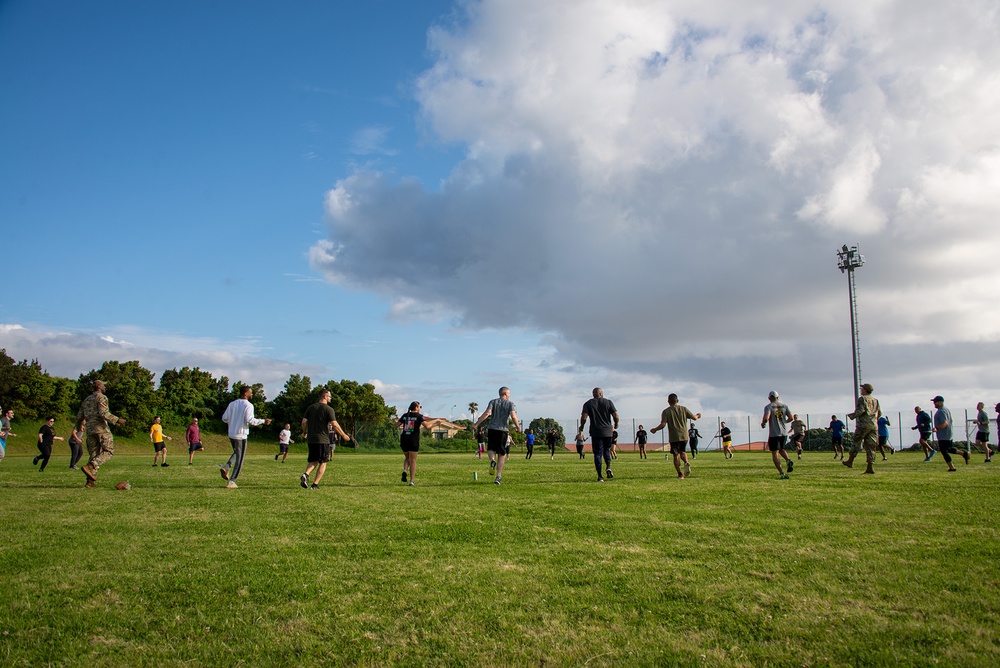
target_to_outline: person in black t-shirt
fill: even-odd
[[[34,458],[33,465],[37,465],[40,460],[42,462],[38,472],[44,471],[50,459],[54,440],[58,440],[63,441],[64,439],[54,434],[53,426],[55,418],[50,416],[38,431],[38,447],[40,454]]]
[[[300,484],[303,488],[316,490],[325,473],[327,464],[330,459],[332,450],[329,433],[333,431],[345,442],[350,441],[350,437],[344,432],[337,421],[334,409],[328,405],[332,394],[328,389],[324,388],[320,394],[318,402],[308,407],[300,425],[307,441],[308,455],[307,467],[305,471],[300,477]],[[317,473],[310,487],[309,481],[309,475],[318,467]]]
[[[648,459],[645,449],[647,441],[647,433],[642,424],[640,424],[636,433],[636,442],[639,448],[640,459]]]
[[[419,449],[420,433],[421,427],[432,428],[444,420],[444,418],[431,418],[420,414],[421,403],[414,401],[409,405],[409,410],[400,417],[397,422],[397,427],[401,428],[400,443],[404,456],[403,468],[401,477],[401,481],[405,483],[409,480],[409,485],[413,486],[415,482],[416,462]]]

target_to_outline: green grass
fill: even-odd
[[[807,454],[788,481],[778,480],[767,454],[741,453],[731,462],[712,452],[695,459],[693,477],[679,481],[660,453],[643,462],[631,453],[617,462],[616,479],[597,485],[592,463],[568,454],[511,459],[501,487],[494,486],[486,463],[468,455],[422,454],[414,488],[399,483],[402,456],[336,454],[320,491],[304,491],[296,483],[305,461],[299,452],[278,465],[267,442],[257,442],[236,490],[226,490],[214,464],[226,458],[221,441],[189,467],[181,447],[171,449],[171,468],[151,468],[152,451],[118,455],[100,471],[99,489],[83,489],[83,474],[68,471],[65,443],[42,475],[32,468],[24,432],[0,471],[0,665],[376,665],[607,666],[1000,665],[997,524],[993,517],[1000,473],[978,459],[950,475],[939,458],[925,465],[917,454],[897,454],[869,477],[843,467],[828,453]],[[118,480],[132,481],[132,491],[114,491]]]

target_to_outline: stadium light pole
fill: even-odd
[[[858,244],[849,248],[846,244],[837,252],[838,260],[838,267],[842,273],[846,272],[848,276],[852,343],[852,352],[855,404],[859,397],[861,375],[859,351],[859,343],[856,292],[854,270],[864,265],[865,261],[864,256],[860,254]]]

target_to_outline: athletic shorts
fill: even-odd
[[[920,430],[919,435],[920,440],[930,441],[931,437],[931,432],[925,432],[921,431]]]
[[[888,442],[888,436],[879,436],[878,439],[878,445],[881,446],[886,446]]]
[[[843,437],[833,436],[831,439],[833,445],[842,445],[843,443]]]
[[[723,439],[723,445],[726,446],[731,446],[732,442],[732,439],[730,438],[725,438],[727,439]]]
[[[804,440],[804,434],[800,434],[796,435],[792,435],[791,440],[793,443],[797,444],[801,444]]]
[[[164,440],[159,442],[155,442],[153,445],[156,452],[159,452],[165,449],[165,444]]]
[[[496,453],[500,455],[504,455],[508,454],[508,446],[507,444],[509,436],[507,431],[488,429],[487,437],[488,441],[488,450]]]
[[[680,454],[684,453],[687,445],[687,441],[679,441],[675,442],[670,442],[670,450],[672,454]]]
[[[989,432],[977,431],[976,442],[979,443],[987,443],[989,439]]]
[[[279,452],[282,453],[288,453],[290,444],[286,443],[279,443]]]
[[[952,440],[943,440],[939,439],[937,443],[939,452],[953,454],[957,453],[957,449],[954,445]]]
[[[769,450],[773,452],[783,450],[786,443],[787,437],[785,436],[773,436],[769,437],[768,444]]]
[[[401,449],[404,453],[411,452],[419,452],[419,443],[405,442],[401,441],[400,445]]]
[[[325,463],[330,461],[332,450],[332,446],[328,443],[308,443],[308,463]]]
[[[189,453],[195,451],[204,450],[203,446],[201,442],[194,442],[189,444]]]

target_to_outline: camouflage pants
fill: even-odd
[[[866,456],[866,462],[873,465],[876,460],[875,454],[878,443],[877,429],[874,427],[858,427],[855,431],[853,439],[852,450],[852,454],[856,454],[863,445]]]
[[[96,469],[108,461],[114,454],[114,443],[112,434],[108,432],[100,433],[87,433],[87,446],[90,456],[88,464]]]

